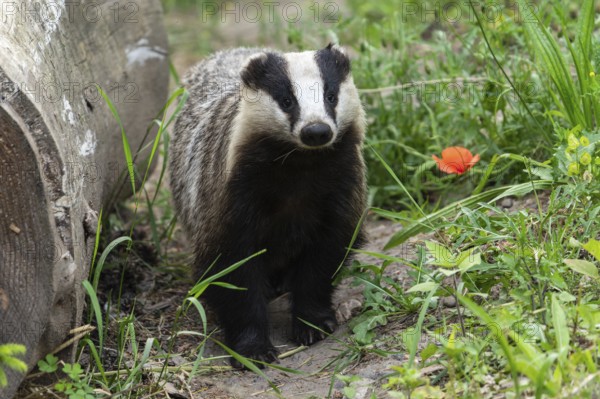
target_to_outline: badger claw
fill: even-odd
[[[296,319],[293,324],[293,339],[299,344],[307,346],[311,345],[326,338],[330,334],[334,331],[337,326],[335,318],[328,316],[316,322],[310,322],[319,329],[316,329],[300,320]]]

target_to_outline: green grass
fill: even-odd
[[[377,292],[385,292],[374,305],[368,300],[365,315],[378,318],[379,325],[400,312],[415,312],[414,303],[439,303],[444,297],[454,297],[458,303],[455,309],[441,312],[442,319],[424,318],[421,310],[416,325],[419,338],[424,332],[436,338],[434,344],[421,351],[422,364],[414,365],[414,334],[405,347],[410,354],[410,361],[395,368],[385,387],[396,397],[441,397],[442,393],[455,397],[479,397],[487,386],[498,386],[498,392],[509,397],[592,397],[598,393],[598,329],[595,321],[600,317],[598,275],[600,225],[598,215],[600,208],[598,185],[600,154],[597,149],[599,91],[595,74],[597,51],[592,1],[584,1],[576,23],[565,18],[565,10],[546,8],[547,13],[521,25],[515,22],[506,32],[514,34],[524,28],[527,42],[518,44],[538,63],[520,64],[497,54],[508,49],[498,44],[495,30],[478,20],[478,26],[497,70],[489,73],[502,73],[511,86],[519,88],[520,73],[550,76],[542,80],[536,103],[529,103],[521,94],[514,105],[503,109],[505,118],[512,118],[518,136],[511,139],[520,149],[502,142],[502,134],[493,138],[494,157],[474,194],[423,217],[421,207],[415,207],[413,196],[421,200],[423,187],[396,173],[389,153],[378,147],[379,164],[396,182],[394,189],[410,196],[404,202],[413,213],[377,210],[378,214],[403,222],[407,227],[391,238],[387,247],[391,248],[424,231],[433,231],[433,241],[425,243],[427,256],[418,256],[416,260],[378,256],[384,260],[381,265],[359,265],[350,273],[365,283],[365,298],[374,298]],[[498,193],[483,186],[502,158],[518,164],[521,171],[507,180],[496,174],[493,179],[534,192],[534,208],[511,213],[487,201]],[[412,268],[412,288],[402,292],[398,283],[385,276],[385,269],[391,261],[401,262]],[[564,32],[572,29],[575,33],[561,45],[554,32],[544,26],[549,21],[558,21]],[[434,364],[444,369],[434,383],[418,371]],[[462,191],[469,186],[452,176],[452,189]],[[546,177],[544,193],[533,181],[540,177]],[[450,135],[460,143],[469,137]],[[440,113],[429,112],[433,121]],[[436,189],[446,191],[438,180]],[[525,183],[515,185],[515,179],[523,179]],[[422,156],[418,149],[413,156]],[[551,182],[554,187],[546,194]]]
[[[434,22],[432,14],[408,13],[406,2],[390,1],[374,4],[349,0],[337,24],[275,24],[259,27],[259,43],[291,49],[313,48],[334,40],[347,47],[353,58],[353,74],[367,112],[369,126],[366,146],[372,214],[405,226],[390,238],[386,250],[411,241],[416,252],[400,257],[379,251],[366,253],[374,260],[369,264],[355,263],[341,274],[364,286],[363,312],[349,323],[351,334],[339,342],[343,350],[331,363],[330,395],[339,380],[348,399],[355,397],[362,378],[350,368],[367,356],[390,360],[404,353],[377,387],[398,398],[452,397],[593,397],[599,391],[600,295],[598,268],[600,256],[600,134],[597,121],[600,116],[600,47],[594,15],[597,5],[589,0],[558,5],[545,0],[536,3],[540,12],[531,14],[525,1],[507,2],[495,19],[486,18],[485,9],[460,3],[463,18]],[[159,133],[150,145],[152,158],[162,155],[160,174],[153,193],[142,187],[131,202],[119,206],[112,216],[105,209],[96,242],[93,271],[85,286],[90,299],[89,322],[97,329],[83,338],[78,362],[66,365],[50,357],[40,364],[42,373],[63,373],[58,384],[46,388],[59,398],[134,397],[161,393],[167,382],[188,381],[201,374],[223,372],[230,368],[214,366],[204,352],[214,333],[207,326],[207,313],[198,299],[211,279],[201,281],[180,301],[167,334],[159,336],[138,321],[134,305],[127,309],[122,294],[127,266],[150,268],[171,284],[194,285],[185,279],[188,255],[172,249],[176,222],[163,180],[169,143],[167,129],[174,119],[165,112],[157,118]],[[210,40],[221,22],[211,19],[191,42],[187,28],[168,26],[174,50],[199,58],[217,49],[222,42]],[[444,175],[430,156],[456,144],[481,155],[481,161],[465,175]],[[198,13],[202,2],[163,0],[168,13]],[[496,203],[501,198],[528,194],[531,206],[509,211]],[[112,296],[102,290],[102,276],[115,271],[120,278]],[[195,339],[193,354],[174,353],[178,339]],[[387,272],[393,263],[406,267],[408,280],[399,280]],[[457,2],[425,1],[417,4],[430,10]],[[175,89],[168,103],[175,105],[186,99],[183,91]],[[390,323],[400,320],[411,325],[388,335]],[[186,328],[189,313],[203,325],[199,331]],[[128,177],[145,181],[149,175],[129,168]],[[154,262],[146,261],[143,253],[148,246],[157,254]],[[174,366],[168,360],[183,354],[187,361]],[[122,132],[126,160],[134,158]],[[145,239],[136,238],[137,227],[149,232]],[[253,364],[247,366],[266,378]]]

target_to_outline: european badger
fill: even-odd
[[[269,338],[267,304],[278,292],[291,291],[293,319],[293,337],[298,343],[308,345],[323,338],[323,334],[305,324],[303,319],[329,333],[336,327],[335,314],[332,310],[332,279],[345,256],[366,204],[365,168],[361,151],[365,128],[365,117],[351,76],[349,59],[341,49],[331,44],[322,50],[293,53],[281,53],[270,50],[242,48],[217,53],[193,68],[184,80],[190,95],[176,122],[169,157],[172,190],[176,210],[195,248],[195,263],[199,277],[216,261],[208,274],[213,274],[263,249],[268,251],[219,280],[248,290],[236,290],[212,286],[203,294],[209,305],[218,315],[228,346],[244,356],[264,361],[276,360],[276,352]],[[354,248],[363,241],[363,234],[359,233]],[[242,366],[232,359],[233,366]]]

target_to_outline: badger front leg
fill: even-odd
[[[234,285],[245,290],[230,289],[217,286],[209,286],[204,295],[209,305],[217,314],[221,326],[225,334],[225,344],[236,352],[248,358],[268,362],[276,361],[277,352],[269,338],[269,327],[267,307],[267,283],[263,268],[258,260],[252,260],[218,280]],[[224,267],[216,267],[217,271],[236,262],[229,256],[230,263],[226,258],[217,262]],[[236,368],[243,368],[242,364],[233,358],[230,359],[231,365]]]
[[[319,249],[315,248],[303,256],[296,265],[295,275],[293,279],[291,288],[292,296],[292,329],[293,339],[298,343],[304,345],[310,345],[325,338],[327,334],[332,333],[337,326],[335,314],[332,308],[332,296],[334,289],[332,285],[333,276],[344,256],[346,251],[332,251],[332,247],[322,246]],[[303,321],[308,322],[319,328],[315,329]]]

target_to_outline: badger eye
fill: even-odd
[[[337,102],[337,97],[332,93],[328,93],[326,97],[327,102],[331,104],[335,104],[336,100]]]
[[[281,104],[284,109],[289,109],[293,106],[293,102],[291,98],[287,97],[285,97],[281,100]]]

